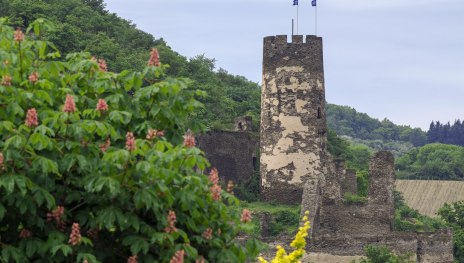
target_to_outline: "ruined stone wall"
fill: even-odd
[[[215,130],[200,136],[198,139],[198,147],[205,152],[205,154],[212,166],[218,168],[220,179],[226,181],[231,180],[235,183],[247,183],[254,176],[254,161],[256,161],[256,152],[258,145],[257,138],[252,133],[246,132],[223,131]]]
[[[395,174],[394,157],[392,153],[387,151],[380,151],[375,153],[370,162],[369,169],[369,177],[368,200],[368,204],[372,206],[376,206],[384,209],[381,215],[389,215],[388,220],[393,220],[394,212],[394,200],[395,178]]]
[[[370,161],[369,180],[370,180],[367,204],[350,205],[339,202],[322,202],[320,209],[320,216],[318,222],[314,222],[319,230],[315,237],[331,237],[339,235],[357,237],[373,237],[390,233],[394,212],[393,189],[394,191],[394,159],[392,153],[381,151],[374,154]],[[341,175],[326,175],[326,188],[322,188],[322,192],[329,190],[328,186],[336,183],[337,176],[343,178]],[[341,167],[341,162],[338,160],[338,164],[334,165],[340,174]],[[345,171],[345,178],[339,181],[339,186],[347,180]],[[354,178],[349,179],[354,181]],[[304,199],[303,202],[308,202]]]
[[[352,169],[347,169],[345,172],[345,176],[343,181],[342,184],[342,196],[344,196],[348,193],[352,194],[353,195],[357,195],[358,191],[357,186],[357,182],[356,171]]]
[[[326,139],[325,95],[324,84],[322,38],[314,36],[306,36],[305,43],[302,36],[293,36],[291,44],[287,42],[287,35],[264,37],[263,76],[261,115],[261,165],[260,169],[261,173],[262,196],[265,200],[283,203],[300,203],[304,182],[309,178],[320,177],[323,171],[321,152],[326,149]]]
[[[419,241],[418,254],[417,252],[419,262],[430,263],[444,263],[453,262],[453,235],[451,230],[447,229],[434,233],[424,233],[419,235],[418,240]]]

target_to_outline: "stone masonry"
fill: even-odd
[[[303,36],[293,36],[291,44],[287,42],[287,35],[267,37],[264,40],[263,73],[263,82],[261,106],[260,148],[261,148],[260,166],[261,175],[262,195],[265,200],[280,203],[300,203],[304,184],[308,178],[319,177],[323,170],[323,160],[322,151],[326,146],[326,128],[322,38],[308,35],[303,43]]]
[[[386,151],[380,151],[372,157],[369,168],[369,185],[366,203],[347,203],[344,197],[347,193],[357,195],[356,173],[352,170],[346,170],[344,161],[332,158],[326,148],[327,139],[326,134],[325,97],[322,42],[322,38],[314,36],[306,36],[305,43],[302,36],[292,36],[291,42],[287,43],[287,36],[264,37],[262,104],[260,135],[261,163],[260,169],[261,177],[262,197],[265,201],[289,204],[302,203],[301,212],[310,211],[309,218],[311,222],[310,239],[307,251],[318,254],[328,254],[338,256],[358,256],[364,254],[363,248],[369,244],[386,246],[400,253],[412,253],[418,262],[449,263],[453,262],[453,251],[452,234],[450,230],[434,233],[393,232],[395,172],[393,155]],[[268,216],[263,216],[262,220],[269,220]]]
[[[249,182],[255,174],[256,153],[258,141],[255,135],[246,131],[228,131],[214,130],[202,135],[198,139],[198,147],[204,151],[212,167],[216,167],[218,169],[221,181],[225,184],[230,180],[237,184],[245,184]]]

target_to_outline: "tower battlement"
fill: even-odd
[[[278,35],[276,36],[269,36],[264,38],[263,67],[263,73],[270,72],[275,68],[288,66],[295,67],[293,66],[303,67],[305,72],[320,73],[323,79],[323,57],[322,38],[312,35],[307,35],[304,43],[302,35],[295,35],[291,36],[291,42],[288,42],[288,35]]]
[[[310,45],[314,44],[319,41],[322,41],[322,38],[314,35],[306,35],[306,39],[303,43],[304,36],[302,35],[292,35],[291,38],[291,42],[288,42],[288,36],[286,35],[278,35],[276,36],[268,36],[264,38],[264,44],[284,45],[289,44],[303,44]]]

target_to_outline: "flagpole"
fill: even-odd
[[[317,5],[316,3],[315,10],[315,34],[317,37]]]
[[[294,34],[294,19],[292,19],[292,37]]]
[[[299,19],[299,6],[297,3],[297,21],[296,32],[298,36]]]

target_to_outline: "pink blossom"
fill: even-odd
[[[168,233],[177,232],[177,228],[175,227],[176,219],[176,215],[174,211],[170,210],[167,217],[168,225],[165,229],[165,232]]]
[[[152,140],[157,137],[161,137],[164,136],[164,131],[159,131],[155,129],[149,129],[146,137],[147,140]]]
[[[170,262],[171,263],[183,263],[184,261],[184,254],[185,254],[184,250],[180,250],[175,253],[175,254],[172,258]]]
[[[66,95],[65,103],[64,105],[63,112],[74,112],[76,111],[76,107],[75,103],[74,98],[73,96],[68,94],[69,95]]]
[[[127,132],[126,137],[126,144],[125,146],[128,151],[134,151],[136,148],[136,143],[135,138],[132,132]]]
[[[24,40],[24,36],[25,38],[24,34],[20,28],[18,27],[14,33],[14,41],[19,42],[25,41]]]
[[[5,169],[4,162],[4,156],[2,152],[0,152],[0,168],[1,170]]]
[[[8,87],[12,85],[12,78],[11,76],[7,74],[8,75],[3,76],[1,85],[6,86]]]
[[[32,108],[28,110],[26,116],[25,125],[31,128],[38,126],[38,119],[37,112],[35,108]]]
[[[251,213],[251,211],[245,208],[246,209],[243,209],[241,217],[241,222],[246,223],[251,222],[252,218]]]
[[[184,146],[188,148],[194,147],[196,145],[195,140],[195,138],[191,131],[188,131],[184,136]]]
[[[87,232],[87,235],[91,238],[95,240],[96,239],[98,238],[99,230],[98,228],[91,228],[93,229],[89,229]]]
[[[219,184],[214,184],[214,185],[210,187],[210,191],[212,195],[213,200],[217,201],[220,200],[221,196],[221,186],[217,185]]]
[[[212,238],[212,232],[213,232],[211,228],[208,228],[203,232],[202,237],[205,238],[207,240],[213,239]]]
[[[132,256],[128,258],[127,263],[137,263],[138,261],[137,260],[137,256],[135,255],[133,256]]]
[[[76,246],[81,240],[80,227],[78,223],[73,223],[72,228],[72,229],[68,243],[72,245],[72,246]]]
[[[19,235],[20,238],[22,239],[26,239],[32,236],[32,233],[27,229],[22,229]]]
[[[88,263],[87,259],[83,259],[85,260],[81,263]]]
[[[47,213],[47,221],[53,221],[60,230],[63,231],[65,230],[66,224],[63,219],[64,211],[64,207],[62,206],[57,206],[51,213]]]
[[[39,80],[39,76],[38,72],[35,71],[31,73],[28,78],[30,82],[35,83]]]
[[[62,206],[57,206],[51,213],[47,213],[47,221],[50,221],[55,220],[55,222],[59,222],[64,214],[64,207]]]
[[[148,62],[148,66],[154,66],[159,67],[160,65],[159,54],[157,49],[156,48],[152,48],[150,55],[150,57]]]
[[[206,263],[205,259],[203,259],[205,258],[201,256],[200,258],[196,259],[195,263]]]
[[[105,100],[103,99],[99,99],[96,106],[96,110],[101,111],[108,111],[109,108]]]
[[[109,148],[111,144],[111,140],[109,136],[108,139],[107,137],[104,144],[100,144],[99,147],[102,152],[106,152],[108,148]]]
[[[210,172],[208,179],[209,179],[211,183],[216,184],[220,183],[219,182],[219,179],[218,172],[217,168],[214,167]]]
[[[107,72],[107,65],[105,60],[103,59],[98,59],[98,62],[99,70],[103,72]]]

